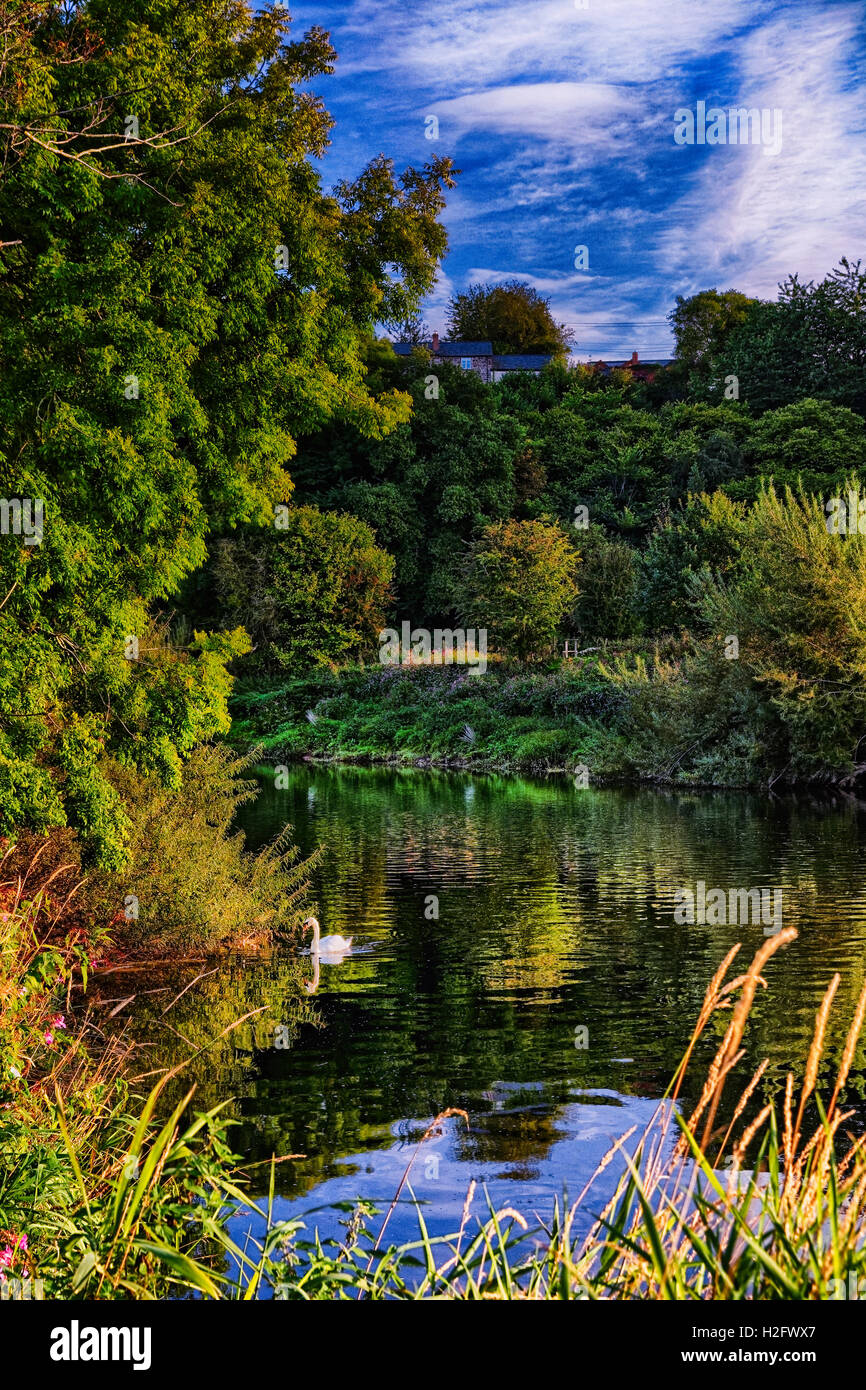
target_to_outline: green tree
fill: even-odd
[[[760,411],[787,405],[807,397],[823,398],[866,415],[866,272],[859,261],[853,264],[844,257],[821,283],[801,283],[796,273],[780,284],[777,302],[758,304],[732,333],[718,361],[718,375],[736,374],[740,382],[740,395]]]
[[[560,525],[545,520],[509,521],[489,525],[469,549],[465,562],[461,609],[465,622],[489,629],[495,646],[526,660],[538,659],[550,653],[561,621],[575,600],[578,554]]]
[[[689,297],[677,296],[675,308],[667,315],[675,336],[677,364],[685,371],[704,381],[716,375],[718,360],[732,332],[746,320],[751,309],[758,301],[734,290],[720,291],[712,287]]]
[[[752,475],[756,467],[752,445],[755,423],[747,406],[734,401],[715,404],[699,400],[664,404],[659,413],[659,421],[670,442],[668,448],[672,500],[684,499],[688,494],[709,493]]]
[[[566,326],[555,322],[550,310],[549,301],[529,285],[515,279],[490,286],[474,284],[451,298],[448,313],[448,331],[451,339],[469,341],[490,340],[496,354],[550,354],[562,357],[567,353],[572,339]]]
[[[861,761],[866,727],[866,538],[855,529],[838,535],[831,532],[822,500],[769,487],[737,520],[737,562],[727,579],[705,572],[695,585],[701,616],[713,633],[738,636],[739,660],[721,664],[734,668],[731,678],[757,696],[773,752],[796,773],[813,773],[823,769],[849,773]],[[859,492],[855,479],[843,491]]]
[[[704,631],[705,626],[697,610],[696,578],[706,570],[722,580],[730,573],[739,549],[740,523],[746,504],[732,501],[723,491],[711,495],[694,496],[661,517],[641,555],[640,609],[648,631],[656,633],[683,628]]]
[[[396,558],[395,581],[402,612],[417,622],[431,627],[454,612],[462,549],[491,521],[506,518],[515,507],[514,462],[526,439],[519,421],[501,409],[497,395],[474,375],[444,363],[436,366],[436,394],[428,391],[429,365],[401,362],[396,377],[413,398],[413,417],[382,440],[367,440],[339,422],[302,443],[295,470],[299,499],[331,510],[347,510],[375,527],[380,543]]]
[[[565,396],[561,404],[546,412],[537,434],[538,458],[548,477],[547,493],[537,502],[538,515],[549,509],[570,522],[578,505],[588,507],[590,520],[626,536],[648,531],[657,510],[670,497],[669,441],[657,416],[633,409],[614,393],[587,393],[576,387]]]
[[[592,526],[577,533],[580,550],[579,594],[574,616],[579,630],[587,638],[626,638],[634,635],[638,627],[636,600],[640,570],[638,553],[624,541],[607,535],[602,527]]]
[[[396,342],[401,343],[408,343],[421,348],[430,341],[432,335],[429,326],[419,313],[393,325]]]
[[[373,531],[363,522],[347,514],[323,513],[312,507],[288,508],[283,527],[252,531],[217,543],[213,568],[216,594],[229,624],[242,625],[255,641],[259,663],[295,671],[356,656],[372,644],[382,627],[394,565],[392,557],[376,545]]]
[[[789,486],[796,490],[801,481],[804,491],[826,498],[837,493],[848,477],[861,475],[866,469],[866,421],[852,410],[825,400],[805,399],[765,413],[756,424],[751,447],[755,474],[761,478],[772,478],[779,489]],[[754,483],[751,488],[731,488],[736,495],[756,496]]]
[[[176,782],[192,742],[227,727],[225,664],[245,647],[244,635],[200,637],[169,656],[159,615],[205,558],[208,533],[272,520],[274,505],[289,499],[295,438],[338,416],[364,435],[382,437],[410,415],[410,396],[393,387],[374,397],[368,390],[367,351],[377,321],[411,314],[432,283],[446,237],[438,219],[452,174],[444,159],[398,176],[384,157],[327,196],[313,164],[325,153],[331,118],[304,85],[332,72],[334,53],[322,29],[291,42],[287,12],[277,7],[256,13],[240,0],[205,0],[180,8],[171,0],[94,1],[61,7],[37,1],[21,10],[22,29],[0,68],[2,274],[0,290],[0,494],[44,507],[41,544],[8,526],[0,537],[0,829],[72,823],[93,838],[106,862],[119,863],[125,852],[127,823],[102,761],[117,758]],[[127,659],[132,636],[148,651],[145,659]]]

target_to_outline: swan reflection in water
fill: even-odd
[[[351,951],[353,938],[345,938],[338,934],[333,934],[322,937],[318,920],[314,917],[308,917],[303,924],[305,929],[311,929],[313,934],[313,945],[309,948],[305,948],[302,954],[311,954],[314,964],[314,978],[305,984],[305,989],[308,994],[313,994],[318,989],[320,978],[320,963],[339,965]]]

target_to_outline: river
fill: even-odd
[[[866,921],[863,807],[855,803],[724,794],[580,788],[566,778],[535,780],[438,772],[297,764],[281,789],[270,770],[260,770],[262,795],[242,813],[249,844],[263,844],[289,822],[304,853],[326,847],[313,875],[315,908],[324,932],[352,936],[355,950],[338,964],[322,964],[317,990],[307,993],[314,965],[294,949],[223,960],[171,1009],[171,1030],[159,1026],[162,995],[141,997],[132,1024],[150,1043],[154,1066],[176,1061],[250,1008],[262,1010],[255,1020],[209,1049],[189,1070],[198,1082],[197,1106],[231,1099],[235,1146],[248,1160],[303,1153],[277,1167],[278,1217],[301,1216],[327,1236],[339,1233],[346,1205],[361,1196],[386,1209],[429,1119],[447,1106],[464,1109],[470,1120],[450,1119],[426,1144],[409,1177],[433,1233],[456,1229],[470,1179],[487,1185],[493,1201],[549,1217],[554,1198],[578,1193],[615,1136],[648,1120],[686,1046],[709,979],[731,945],[742,940],[744,965],[771,929],[759,923],[717,925],[676,921],[677,891],[690,887],[780,890],[784,925],[798,928],[799,938],[771,960],[747,1030],[741,1078],[768,1056],[764,1094],[778,1094],[788,1067],[801,1075],[820,998],[834,970],[843,976],[828,1035],[828,1058],[837,1064],[863,976]],[[699,1051],[685,1103],[694,1095],[728,1019],[719,1014]],[[389,1240],[409,1239],[418,1228],[406,1190],[389,1224]],[[859,1052],[850,1091],[862,1098],[866,1058]],[[588,1198],[582,1224],[601,1206],[605,1182]],[[163,987],[178,987],[203,967],[185,967]]]

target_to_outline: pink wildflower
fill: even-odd
[[[16,1255],[25,1253],[28,1246],[28,1238],[25,1233],[17,1237],[13,1237],[12,1244],[7,1244],[0,1252],[0,1270],[11,1268]],[[0,1275],[0,1276],[5,1282],[5,1276]]]

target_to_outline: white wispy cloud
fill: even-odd
[[[473,129],[569,144],[577,142],[591,159],[603,158],[617,137],[617,129],[635,117],[633,93],[607,84],[566,82],[535,82],[489,88],[434,103],[431,108],[440,122],[440,131],[452,122],[460,134]]]
[[[372,71],[388,62],[392,52],[409,78],[454,89],[495,84],[533,72],[575,79],[592,73],[595,80],[649,82],[716,49],[767,9],[759,0],[597,0],[590,0],[586,9],[578,9],[572,0],[483,0],[440,0],[430,8],[414,7],[410,17],[402,0],[357,0],[348,13],[346,32],[373,39],[352,61]]]
[[[669,226],[659,235],[659,267],[684,277],[696,289],[711,276],[763,297],[773,297],[778,280],[794,269],[806,277],[823,276],[842,254],[858,251],[866,224],[866,114],[862,90],[851,82],[850,54],[861,17],[851,7],[838,5],[765,24],[744,42],[738,74],[737,103],[782,110],[782,148],[769,159],[758,146],[716,147],[703,153],[682,197],[671,206]],[[697,151],[685,146],[680,152],[685,167]]]
[[[668,342],[664,319],[676,296],[715,284],[769,297],[789,271],[822,277],[842,254],[857,255],[866,222],[866,119],[863,90],[866,62],[866,7],[846,0],[686,0],[589,0],[585,11],[568,0],[437,0],[436,6],[407,8],[404,0],[355,0],[338,8],[327,0],[309,1],[298,12],[299,27],[333,18],[340,63],[339,93],[352,163],[363,147],[415,163],[434,152],[451,155],[463,172],[444,212],[451,245],[445,275],[427,307],[427,318],[441,333],[449,294],[475,279],[525,278],[550,297],[557,316],[601,337],[594,320],[652,320],[613,330],[612,351]],[[700,98],[713,105],[782,108],[783,147],[774,159],[752,146],[675,147],[673,113]],[[572,274],[574,245],[590,245],[590,275]],[[424,139],[424,116],[436,114],[440,133],[432,143]]]

